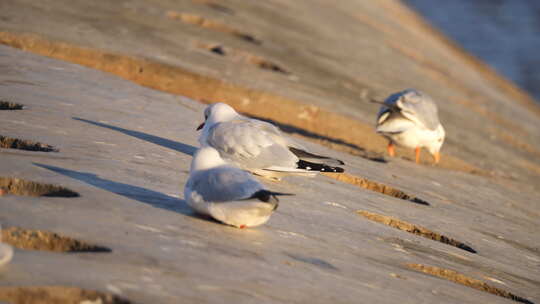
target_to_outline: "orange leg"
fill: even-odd
[[[440,154],[441,153],[437,152],[432,156],[434,156],[434,160],[435,164],[438,164],[440,160]]]
[[[387,148],[387,149],[389,156],[394,157],[395,155],[395,151],[394,146],[392,142],[389,142]]]
[[[416,163],[420,163],[420,154],[421,150],[420,147],[416,147],[415,150],[415,159]]]

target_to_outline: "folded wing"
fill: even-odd
[[[198,172],[193,175],[190,179],[188,187],[202,197],[205,202],[222,202],[242,200],[250,198],[259,191],[263,190],[263,186],[248,173],[236,168],[227,166],[224,166]]]
[[[298,159],[294,154],[289,151],[286,145],[286,140],[281,134],[277,128],[270,124],[260,121],[245,119],[232,120],[234,121],[218,123],[209,130],[209,134],[207,140],[208,144],[216,149],[222,157],[244,168],[250,169],[265,168],[272,166],[295,168]]]

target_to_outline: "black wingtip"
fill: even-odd
[[[274,206],[274,210],[278,208],[279,202],[279,198],[278,200],[277,196],[291,196],[295,194],[286,193],[274,192],[266,190],[263,189],[256,192],[249,198],[252,199],[257,199],[261,201],[266,203],[273,204]]]
[[[270,191],[266,190],[260,190],[256,192],[249,198],[256,199],[254,198],[261,200],[259,201],[268,202],[272,199],[276,199],[274,200],[279,201]]]
[[[278,202],[280,200],[276,197],[278,196],[291,195],[295,195],[291,193],[274,192],[266,190],[260,190],[256,192],[249,198],[255,198],[261,201],[262,202],[268,203],[269,202],[274,201]]]
[[[310,171],[328,172],[333,173],[342,173],[346,170],[340,167],[334,167],[322,164],[314,163],[302,160],[300,160],[296,163],[299,169],[304,169]]]
[[[334,162],[338,164],[339,165],[346,165],[343,161],[329,157],[320,155],[317,155],[294,147],[288,146],[289,150],[299,158],[307,162],[309,162],[312,160],[320,160],[328,166],[329,162],[333,165]]]
[[[338,173],[342,173],[346,171],[343,169],[344,168],[339,167],[333,167],[334,171],[332,172]]]

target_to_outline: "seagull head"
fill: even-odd
[[[221,157],[217,150],[209,146],[204,146],[197,150],[193,157],[191,164],[190,172],[192,172],[209,169],[223,165],[227,164]]]
[[[208,130],[213,126],[218,123],[233,120],[240,115],[230,106],[224,103],[215,103],[206,107],[204,111],[205,120],[196,130],[202,130],[202,132],[198,139],[201,145],[205,145],[208,134]]]
[[[431,141],[426,147],[430,154],[434,156],[435,163],[438,163],[440,160],[440,154],[439,152],[444,142],[445,138],[445,131],[441,124],[440,123],[436,131],[437,133],[437,137],[436,135],[435,140]]]
[[[203,129],[206,126],[210,127],[215,124],[221,122],[229,121],[235,118],[239,115],[232,107],[224,103],[215,103],[210,105],[205,108],[204,113],[205,120],[202,124],[198,126],[197,130]]]

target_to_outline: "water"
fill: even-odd
[[[407,4],[424,16],[428,21],[451,38],[459,43],[468,51],[486,62],[507,78],[513,81],[519,86],[529,92],[538,102],[540,99],[540,1],[536,0],[460,0],[444,1],[422,0],[404,0]]]

